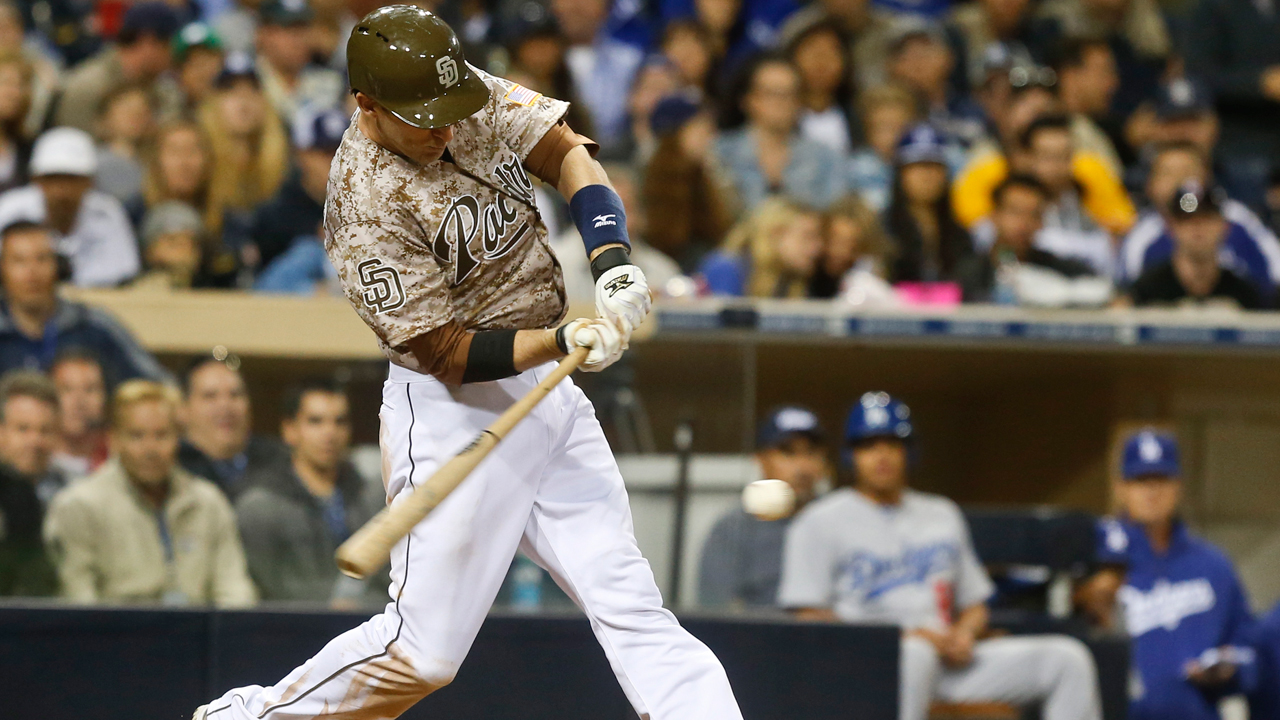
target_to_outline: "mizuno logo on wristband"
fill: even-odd
[[[616,214],[602,214],[593,218],[594,228],[599,228],[607,225],[616,226],[616,221],[612,219],[617,217]]]
[[[618,292],[631,286],[634,283],[629,279],[629,275],[620,275],[606,283],[603,287],[608,293],[609,297],[613,297]]]

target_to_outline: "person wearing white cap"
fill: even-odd
[[[46,224],[58,233],[58,251],[70,260],[72,284],[80,286],[111,286],[120,284],[138,274],[140,266],[136,240],[125,210],[118,200],[93,188],[97,164],[94,143],[88,134],[75,128],[61,127],[46,131],[35,143],[30,166],[31,184],[0,195],[0,228],[21,221]]]

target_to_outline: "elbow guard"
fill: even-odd
[[[519,374],[514,364],[514,346],[517,329],[481,331],[473,334],[468,352],[465,370],[462,379],[462,383],[490,382]]]

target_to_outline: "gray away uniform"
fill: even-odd
[[[989,599],[994,587],[975,554],[964,517],[953,501],[934,495],[907,490],[899,506],[885,507],[848,488],[833,492],[809,505],[793,520],[787,534],[778,602],[786,608],[831,608],[842,621],[899,625],[908,630],[921,628],[943,631],[951,624],[952,615]],[[956,669],[943,666],[931,642],[915,636],[904,636],[901,655],[900,719],[924,720],[932,701],[1002,701],[1021,705],[1042,701],[1044,720],[1100,720],[1101,714],[1095,665],[1087,648],[1077,640],[1062,636],[1032,636],[1001,638],[978,642],[971,665]]]

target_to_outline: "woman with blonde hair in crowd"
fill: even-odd
[[[823,223],[824,249],[810,284],[810,297],[819,298],[841,297],[854,304],[895,304],[897,296],[884,278],[894,257],[893,244],[881,224],[877,213],[856,195],[848,195],[834,203],[825,214]]]
[[[10,51],[0,52],[0,192],[26,184],[28,180],[28,167],[33,143],[25,131],[25,122],[31,105],[33,74],[32,67],[20,54]]]
[[[288,138],[284,126],[272,110],[261,88],[251,58],[234,54],[229,56],[216,84],[216,93],[198,111],[199,122],[209,139],[212,152],[211,192],[223,205],[228,226],[224,228],[224,239],[234,247],[240,247],[247,236],[247,228],[253,209],[273,196],[283,181],[290,167]],[[241,258],[249,265],[256,265],[256,258]]]
[[[195,209],[201,220],[202,254],[206,264],[204,272],[211,276],[225,279],[235,274],[239,264],[222,240],[224,224],[224,203],[213,184],[213,157],[209,141],[199,125],[191,121],[174,121],[160,127],[147,160],[143,181],[143,201],[129,209],[135,223],[140,228],[148,212],[166,203],[180,203]]]
[[[699,274],[710,294],[774,298],[797,298],[806,297],[823,248],[821,213],[792,200],[774,196],[762,202],[747,217],[731,230],[720,249],[706,257],[701,265]]]

